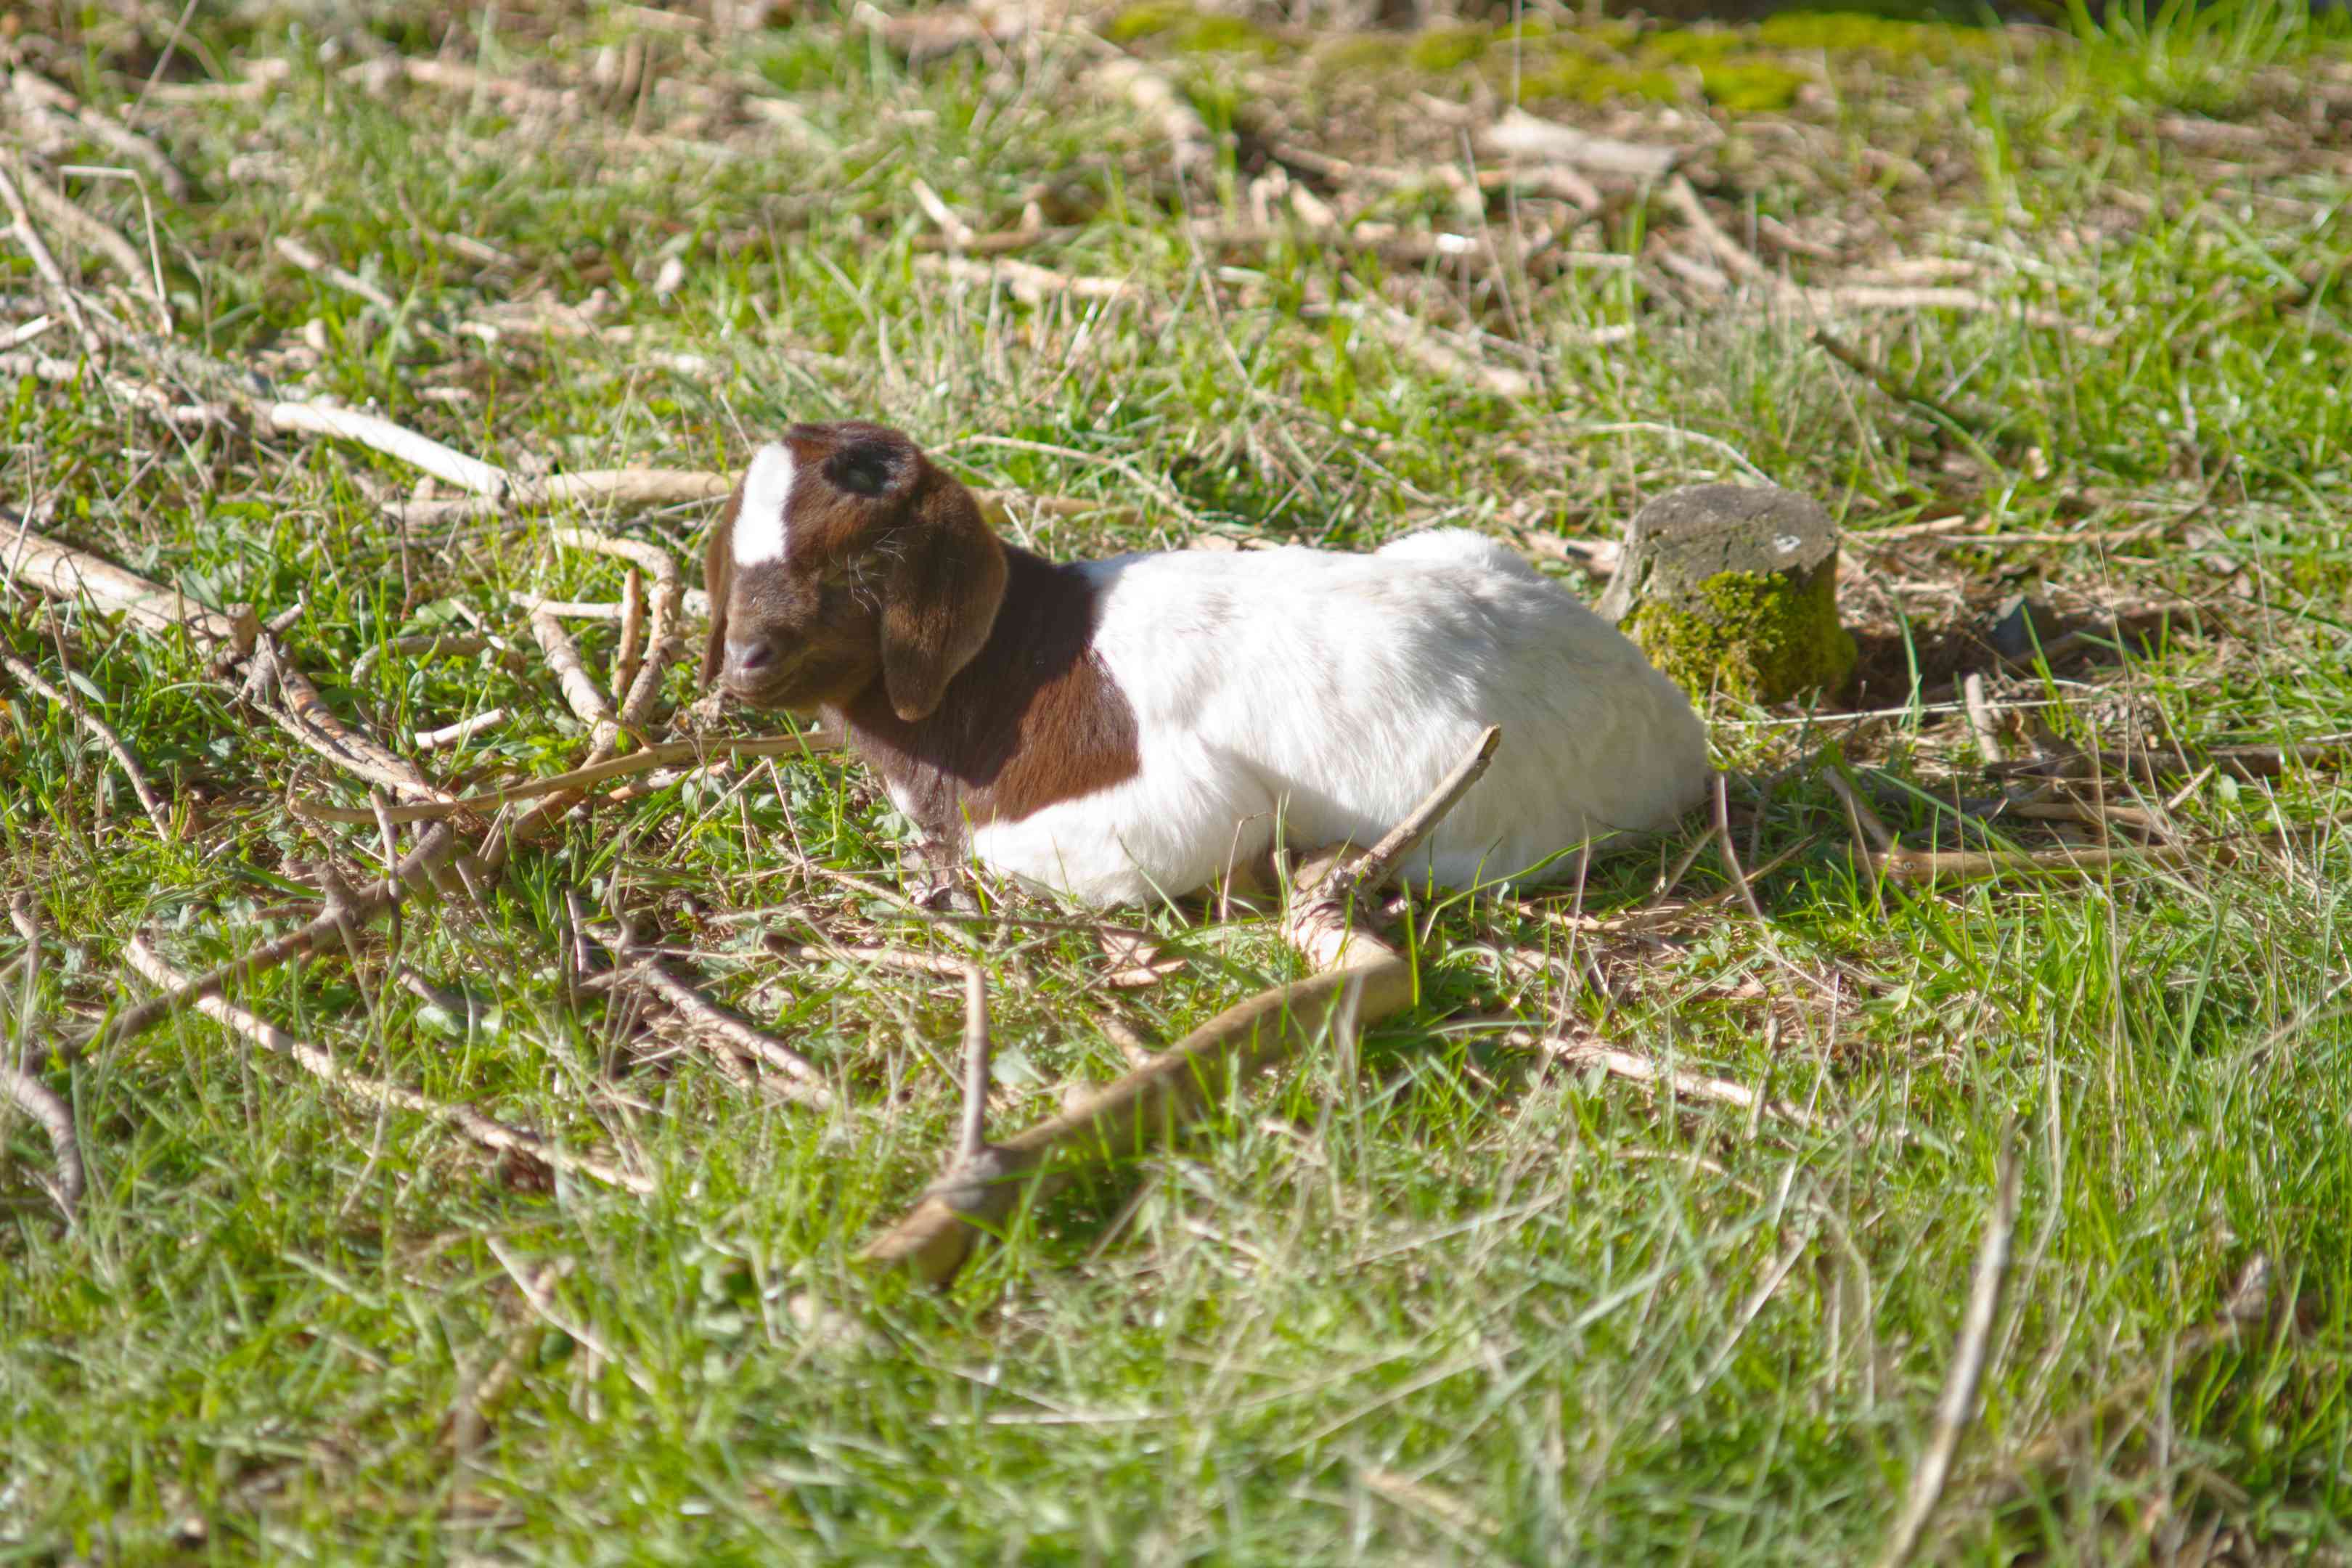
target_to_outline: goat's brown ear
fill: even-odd
[[[881,616],[881,662],[886,691],[896,714],[909,722],[928,716],[939,707],[950,681],[986,644],[1003,595],[1007,569],[1003,548],[983,521],[969,492],[952,478],[934,470],[913,502],[898,553],[889,569]]]
[[[733,530],[743,499],[743,484],[740,480],[720,517],[710,531],[705,552],[705,590],[709,602],[709,629],[700,670],[700,685],[707,690],[717,679],[724,667],[729,605],[733,573]]]

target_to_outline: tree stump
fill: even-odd
[[[1697,698],[1716,689],[1758,703],[1774,703],[1813,690],[1834,692],[1852,677],[1857,657],[1856,644],[1839,620],[1836,603],[1837,530],[1824,510],[1809,497],[1774,487],[1706,485],[1674,490],[1642,508],[1627,527],[1622,559],[1598,609],[1641,646],[1654,665]]]

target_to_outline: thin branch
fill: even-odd
[[[40,1124],[48,1137],[58,1166],[55,1180],[47,1184],[69,1226],[78,1220],[79,1206],[86,1189],[86,1174],[71,1110],[64,1100],[30,1074],[0,1063],[0,1098],[12,1102]]]
[[[624,756],[514,785],[442,801],[390,806],[384,816],[394,823],[438,821],[467,815],[485,815],[509,805],[687,763],[703,766],[729,758],[819,753],[839,750],[845,742],[837,732],[814,731],[782,736],[738,738],[699,737],[656,744]],[[378,821],[375,812],[296,801],[291,806],[297,815],[316,822],[363,826]]]
[[[605,748],[618,742],[620,727],[610,700],[587,668],[576,644],[555,616],[541,608],[530,616],[530,627],[557,680],[559,688],[573,715],[589,728],[593,745]]]
[[[626,942],[621,932],[599,931],[593,933],[629,966],[622,973],[627,980],[644,986],[689,1033],[721,1045],[779,1073],[788,1081],[785,1096],[819,1109],[829,1109],[836,1100],[821,1070],[806,1058],[709,998],[664,967],[657,955]]]
[[[985,1119],[991,1076],[991,1034],[984,970],[978,963],[967,962],[963,966],[965,1000],[963,1110],[956,1156],[959,1164],[978,1162],[986,1154]]]
[[[761,938],[764,948],[775,956],[800,963],[836,963],[868,965],[935,978],[962,978],[968,971],[966,961],[877,945],[844,945],[828,942],[796,942],[777,932],[768,932]]]
[[[659,701],[663,682],[684,646],[678,628],[683,608],[684,581],[677,561],[666,551],[649,542],[574,529],[558,529],[549,536],[555,544],[620,557],[652,576],[654,583],[646,651],[620,703],[620,722],[625,730],[641,732],[646,728]]]
[[[1405,856],[1478,776],[1497,742],[1490,730],[1457,767],[1370,854],[1342,860],[1336,876],[1326,862],[1313,862],[1299,874],[1302,888],[1281,923],[1281,937],[1319,971],[1307,978],[1270,988],[1222,1013],[1160,1054],[1055,1116],[984,1150],[982,1159],[961,1162],[908,1214],[863,1250],[869,1264],[903,1268],[935,1285],[952,1278],[984,1231],[1001,1226],[1033,1184],[1050,1187],[1084,1164],[1130,1158],[1167,1139],[1235,1083],[1288,1061],[1332,1029],[1361,1026],[1410,1005],[1415,994],[1413,969],[1393,948],[1358,926],[1344,894],[1371,884]]]
[[[351,1071],[328,1052],[281,1031],[266,1021],[214,995],[194,997],[193,1005],[208,1016],[362,1102],[383,1109],[419,1113],[495,1152],[522,1153],[558,1170],[585,1176],[643,1196],[656,1190],[651,1178],[563,1148],[532,1133],[490,1118],[467,1106],[439,1101],[413,1089]],[[175,971],[141,937],[133,937],[126,954],[134,970],[167,994],[185,995],[195,984]]]
[[[1679,1100],[1721,1105],[1751,1113],[1761,1110],[1809,1131],[1822,1131],[1821,1119],[1790,1101],[1767,1100],[1760,1092],[1737,1081],[1667,1068],[1648,1057],[1612,1047],[1590,1037],[1538,1037],[1519,1030],[1503,1037],[1504,1043],[1531,1048],[1570,1067],[1597,1067],[1612,1077],[1655,1089],[1665,1089]]]
[[[1500,726],[1488,726],[1480,735],[1473,749],[1432,791],[1427,797],[1368,851],[1333,878],[1325,896],[1339,899],[1385,884],[1424,838],[1454,809],[1487,770],[1502,739]]]
[[[0,584],[24,584],[58,598],[86,600],[103,611],[121,613],[140,629],[163,636],[184,631],[207,649],[226,649],[240,655],[251,649],[260,632],[258,618],[247,608],[232,616],[191,602],[185,595],[166,589],[100,557],[51,540],[31,530],[29,520],[18,519],[13,528],[0,521]]]
[[[71,693],[45,680],[27,664],[11,656],[0,655],[0,666],[23,686],[65,710],[110,752],[160,837],[169,842],[178,837],[168,809],[148,784],[138,757],[110,726],[86,709]]]
[[[265,403],[267,423],[281,433],[307,433],[350,440],[389,455],[439,479],[478,495],[497,498],[506,495],[510,479],[505,470],[375,416],[322,404],[283,402]]]
[[[1971,671],[1963,680],[1963,695],[1969,724],[1983,761],[1997,765],[2005,760],[2005,748],[1988,696],[1982,673]]]
[[[0,157],[0,203],[5,203],[12,217],[14,231],[33,262],[37,273],[51,289],[80,338],[86,355],[93,361],[103,357],[103,345],[89,321],[78,296],[33,222],[23,194],[6,165],[16,160]]]
[[[1858,840],[1866,838],[1869,844],[1883,855],[1896,849],[1895,838],[1876,814],[1861,797],[1849,782],[1840,763],[1833,758],[1822,777],[1845,807]]]
[[[449,825],[440,824],[428,830],[399,862],[393,876],[355,889],[349,909],[330,905],[306,923],[203,975],[170,984],[163,994],[115,1015],[83,1048],[93,1055],[131,1037],[155,1023],[247,979],[340,942],[345,922],[365,925],[394,907],[409,888],[421,884],[457,853],[460,842]]]

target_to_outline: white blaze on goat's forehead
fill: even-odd
[[[783,559],[786,550],[786,511],[795,476],[795,463],[790,449],[778,444],[762,447],[754,456],[744,479],[742,502],[732,529],[733,563],[740,569]]]

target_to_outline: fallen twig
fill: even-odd
[[[494,707],[470,718],[432,730],[415,731],[412,743],[418,751],[428,751],[457,744],[506,721],[510,715],[505,707]]]
[[[1878,1568],[1902,1568],[1913,1557],[1946,1487],[1962,1439],[1976,1416],[1978,1390],[1987,1365],[1987,1352],[2006,1280],[2021,1189],[2021,1171],[2013,1143],[2005,1137],[1997,1176],[1993,1202],[1981,1238],[1968,1299],[1929,1440],[1914,1471],[1906,1499],[1878,1562]]]
[[[1686,176],[1675,173],[1666,182],[1663,192],[1667,202],[1695,231],[1707,249],[1731,274],[1742,279],[1769,286],[1776,280],[1756,258],[1722,230],[1706,210]]]
[[[93,1037],[85,1049],[95,1054],[132,1037],[163,1018],[201,1002],[235,984],[341,941],[345,928],[368,924],[397,905],[407,889],[425,881],[457,853],[460,843],[450,826],[439,823],[421,837],[386,879],[354,889],[347,904],[330,896],[323,910],[307,922],[198,977],[174,981],[161,994],[115,1015]]]
[[[21,189],[5,165],[14,159],[0,159],[0,203],[5,203],[12,218],[14,231],[34,263],[36,272],[49,288],[80,339],[86,354],[94,360],[103,357],[103,345],[89,321],[80,300],[33,222]]]
[[[837,962],[846,964],[864,964],[937,978],[961,978],[966,971],[966,961],[878,945],[844,945],[827,942],[800,942],[774,931],[762,936],[763,947],[776,956],[801,963]]]
[[[1539,1037],[1529,1032],[1515,1031],[1503,1037],[1504,1043],[1534,1049],[1567,1066],[1597,1068],[1612,1077],[1655,1089],[1664,1089],[1681,1100],[1725,1106],[1752,1113],[1760,1110],[1807,1131],[1821,1131],[1821,1119],[1791,1102],[1767,1099],[1758,1091],[1738,1082],[1665,1067],[1651,1058],[1613,1047],[1591,1037]]]
[[[425,778],[414,763],[386,748],[364,731],[346,724],[328,708],[317,688],[299,669],[278,658],[274,639],[264,634],[257,640],[247,662],[243,693],[286,733],[331,763],[367,783],[386,786],[412,798],[437,802],[449,800],[447,793]]]
[[[1566,163],[1585,173],[1634,182],[1650,182],[1663,177],[1680,161],[1681,153],[1671,147],[1634,143],[1583,132],[1513,108],[1480,134],[1481,149],[1494,154]]]
[[[591,932],[623,963],[622,978],[645,987],[684,1030],[771,1068],[784,1080],[778,1088],[782,1096],[819,1109],[829,1109],[836,1100],[821,1070],[806,1058],[708,997],[665,968],[658,955],[630,943],[621,932],[599,930]]]
[[[21,583],[59,598],[86,599],[102,611],[122,614],[140,629],[163,636],[184,631],[208,648],[224,647],[239,656],[251,650],[259,634],[258,618],[243,607],[232,616],[206,608],[92,554],[57,542],[31,531],[28,521],[18,520],[13,528],[0,522],[0,584]]]
[[[956,1157],[959,1164],[980,1161],[986,1153],[985,1120],[991,1077],[991,1037],[984,971],[978,963],[966,961],[964,967],[965,1004],[963,1108]]]
[[[65,1100],[30,1074],[0,1063],[0,1097],[13,1103],[41,1125],[50,1142],[57,1165],[55,1180],[46,1184],[69,1226],[76,1222],[86,1185],[86,1175],[71,1110]]]
[[[1087,300],[1122,300],[1137,297],[1136,286],[1122,279],[1067,274],[1011,258],[979,260],[958,255],[926,255],[916,258],[916,269],[960,284],[984,288],[1003,286],[1020,302],[1034,307],[1060,294]]]
[[[168,842],[177,837],[168,809],[150,786],[136,755],[111,727],[86,709],[71,693],[47,681],[26,664],[12,656],[0,655],[0,666],[23,686],[65,710],[108,750],[124,774],[133,793],[159,836]]]
[[[593,744],[601,749],[616,745],[621,728],[607,694],[589,672],[575,643],[555,616],[542,606],[530,615],[530,626],[573,716],[590,728]]]
[[[1192,170],[1213,161],[1216,144],[1203,119],[1167,76],[1140,59],[1119,55],[1098,63],[1089,74],[1088,82],[1108,96],[1122,98],[1149,119],[1170,144],[1174,171],[1180,178]]]
[[[172,201],[185,201],[191,188],[185,175],[153,141],[125,124],[105,110],[90,104],[31,69],[19,67],[10,74],[10,87],[20,101],[39,106],[74,120],[86,137],[147,168]]]
[[[671,505],[724,499],[734,484],[728,476],[708,471],[635,468],[568,472],[524,481],[509,474],[505,489],[446,500],[396,501],[383,509],[389,519],[412,531],[497,513],[506,508],[607,505],[617,508]]]
[[[263,405],[268,425],[281,433],[308,433],[351,440],[383,453],[458,488],[483,497],[502,498],[508,493],[509,477],[505,470],[378,416],[325,404],[278,401]]]
[[[486,815],[504,806],[684,763],[705,765],[728,757],[788,755],[840,750],[843,738],[831,731],[807,731],[782,736],[746,738],[704,737],[664,742],[562,773],[468,795],[388,807],[383,818],[397,824],[443,820],[465,815]],[[375,811],[297,801],[290,805],[297,815],[320,823],[368,826],[380,820]]]
[[[1032,1184],[1023,1179],[1060,1155],[1064,1167],[1038,1178],[1050,1186],[1080,1164],[1131,1156],[1164,1140],[1235,1082],[1285,1060],[1319,1037],[1328,1025],[1347,1029],[1387,1016],[1409,1005],[1414,993],[1412,968],[1393,948],[1357,925],[1350,895],[1383,881],[1485,771],[1499,741],[1499,730],[1489,729],[1454,773],[1371,851],[1355,858],[1314,862],[1299,873],[1297,894],[1281,923],[1282,938],[1319,971],[1307,979],[1273,987],[1224,1012],[1139,1068],[1046,1121],[965,1162],[861,1255],[869,1263],[904,1268],[929,1284],[951,1279],[984,1228],[1002,1225]]]
[[[631,674],[631,682],[622,696],[619,719],[624,729],[641,733],[651,721],[666,676],[685,645],[677,628],[683,609],[684,585],[679,567],[669,552],[649,542],[574,529],[559,529],[550,535],[552,543],[619,557],[654,577],[645,653]]]
[[[1966,676],[1962,687],[1968,721],[1981,757],[1989,764],[1997,764],[2005,760],[2005,748],[1987,693],[1982,673],[1972,671]]]
[[[19,1066],[0,1061],[0,1098],[14,1103],[41,1124],[49,1140],[57,1166],[56,1178],[47,1184],[69,1226],[78,1221],[79,1205],[86,1189],[86,1169],[81,1156],[71,1106],[34,1076],[35,1053],[30,1047],[36,1016],[43,935],[38,911],[29,894],[20,893],[9,900],[9,919],[26,943],[23,1002],[17,1030]]]
[[[334,263],[292,237],[280,235],[275,242],[278,252],[286,261],[369,303],[389,316],[398,314],[398,303],[380,287]]]
[[[128,282],[138,283],[150,280],[149,262],[128,239],[43,181],[34,171],[15,156],[0,150],[0,163],[5,163],[30,205],[82,249],[100,253]]]
[[[448,1127],[489,1150],[524,1154],[560,1171],[583,1175],[644,1196],[656,1190],[651,1178],[560,1147],[533,1133],[491,1119],[467,1106],[438,1101],[418,1091],[352,1072],[329,1053],[287,1034],[257,1016],[211,994],[191,995],[193,1005],[212,1018],[356,1099],[379,1108],[414,1111]],[[176,972],[141,937],[133,937],[126,954],[133,969],[167,995],[188,995],[195,984]]]

